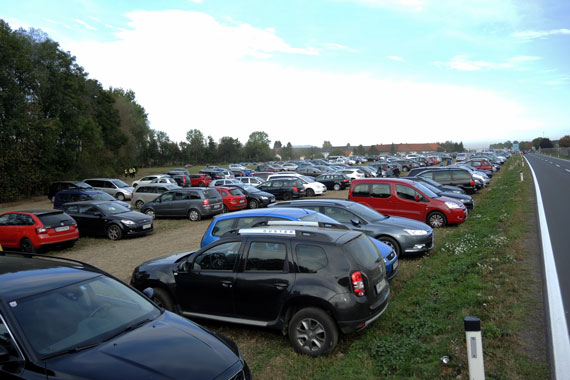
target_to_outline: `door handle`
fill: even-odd
[[[221,281],[221,285],[226,288],[232,288],[233,286],[233,282],[231,281]]]
[[[275,281],[274,286],[280,290],[286,289],[288,287],[288,283],[284,282],[276,282]]]

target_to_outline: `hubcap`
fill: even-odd
[[[296,338],[300,346],[302,346],[304,350],[311,351],[319,350],[324,345],[326,338],[326,333],[324,328],[320,322],[314,319],[310,318],[302,319],[297,326],[296,333]]]
[[[431,225],[436,228],[442,227],[443,225],[443,217],[440,215],[433,215],[431,218]]]

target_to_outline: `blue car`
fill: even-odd
[[[252,227],[264,224],[270,221],[295,221],[318,222],[326,227],[339,227],[339,223],[333,219],[325,215],[315,211],[297,208],[277,208],[267,209],[254,209],[222,214],[215,216],[205,232],[201,241],[201,248],[206,246],[219,239],[223,235],[229,231]],[[388,280],[392,280],[396,276],[398,269],[398,258],[391,247],[375,239],[370,237],[382,255],[385,263],[387,273],[386,274]],[[346,226],[340,225],[340,228],[347,228]]]

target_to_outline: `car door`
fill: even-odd
[[[346,226],[350,229],[355,230],[362,232],[367,233],[367,229],[366,228],[367,222],[352,212],[344,208],[339,207],[335,206],[323,206],[320,210],[314,209],[332,218],[338,222]]]
[[[0,244],[5,247],[16,247],[22,235],[19,226],[18,218],[18,214],[4,214],[0,219],[0,235],[1,237]]]
[[[153,204],[154,211],[156,216],[160,217],[161,216],[172,216],[171,212],[172,204],[174,198],[175,192],[167,192],[169,193],[162,194]]]
[[[206,248],[191,257],[187,271],[181,270],[175,272],[176,290],[176,295],[181,307],[184,312],[202,314],[212,314],[230,316],[234,315],[234,297],[236,273],[234,269],[238,261],[242,243],[240,240],[218,243],[214,242]]]
[[[77,222],[80,233],[90,235],[101,235],[105,234],[107,219],[102,211],[96,205],[80,205],[77,211],[70,209],[70,214]]]
[[[421,194],[412,187],[407,185],[397,184],[395,186],[396,193],[393,197],[394,207],[394,212],[392,215],[400,216],[421,221],[425,221],[425,217],[427,209],[425,199],[422,194]]]
[[[248,240],[237,275],[235,290],[235,299],[236,315],[242,318],[263,321],[273,321],[278,317],[281,309],[294,284],[295,276],[292,269],[290,245],[287,239],[274,239],[253,238]]]

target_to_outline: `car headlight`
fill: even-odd
[[[446,206],[451,209],[455,209],[460,208],[462,207],[457,204],[452,202],[445,202]]]
[[[135,225],[136,223],[131,220],[121,220],[121,221],[123,224],[131,226],[131,225]]]
[[[261,196],[261,199],[264,200],[268,200],[269,198],[265,196]]]
[[[428,231],[424,230],[405,229],[404,229],[404,231],[413,236],[424,236],[428,234]]]

